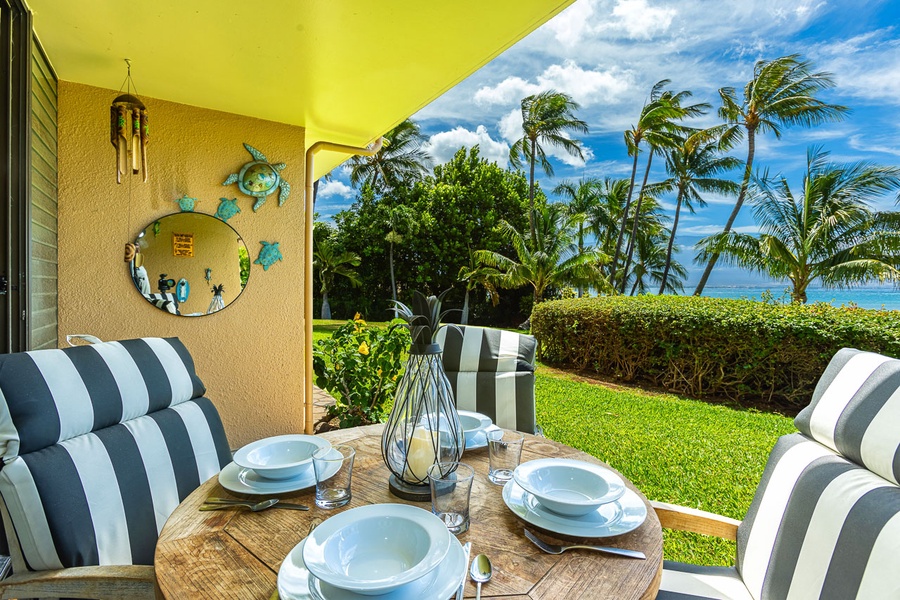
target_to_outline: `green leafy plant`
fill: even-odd
[[[313,354],[313,365],[317,385],[326,390],[336,399],[336,403],[327,410],[327,419],[339,419],[340,428],[379,423],[385,415],[385,402],[392,400],[401,376],[404,354],[410,343],[410,336],[404,327],[374,327],[369,325],[358,315],[334,331],[331,337],[316,342]]]

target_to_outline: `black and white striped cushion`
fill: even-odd
[[[659,593],[655,600],[753,600],[734,567],[719,567],[699,566],[671,561],[664,561],[664,565]]]
[[[536,340],[530,336],[507,331],[466,326],[446,326],[439,331],[437,340],[443,348],[442,360],[444,368],[455,394],[457,408],[481,413],[490,417],[498,426],[533,433],[536,429],[534,390],[534,379]]]
[[[0,356],[0,455],[4,461],[0,475],[0,493],[7,505],[29,568],[39,570],[88,565],[151,564],[158,534],[169,515],[186,496],[231,460],[228,445],[217,411],[208,399],[201,397],[206,389],[195,373],[191,357],[178,339],[151,338]]]
[[[759,600],[780,598],[852,600],[900,599],[900,571],[897,560],[900,555],[900,487],[847,460],[821,444],[798,433],[781,437],[772,452],[752,504],[738,531],[738,571],[752,598]]]
[[[895,483],[900,482],[900,361],[878,354],[851,349],[843,349],[834,356],[817,385],[810,404],[795,418],[795,425],[801,432],[843,455],[850,460]]]

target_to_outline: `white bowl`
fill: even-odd
[[[261,477],[272,480],[283,480],[295,477],[310,467],[313,453],[320,448],[330,447],[330,443],[324,439],[309,435],[283,435],[263,439],[244,446],[235,453],[233,459],[238,466],[252,470]]]
[[[436,568],[445,557],[450,546],[451,536],[445,524],[430,512],[413,506],[394,504],[379,504],[354,508],[327,519],[309,535],[303,550],[303,559],[309,571],[318,578],[335,587],[366,595],[385,594],[426,575]]]
[[[492,420],[487,416],[476,412],[460,410],[459,409],[458,414],[461,426],[465,434],[469,434],[484,430],[492,424]]]
[[[561,515],[572,517],[583,516],[598,509],[602,505],[619,499],[625,493],[625,485],[620,477],[608,469],[583,461],[568,459],[540,459],[523,463],[516,468],[513,476],[516,483],[535,497],[542,506]]]

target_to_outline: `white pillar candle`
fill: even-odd
[[[435,463],[436,457],[434,447],[436,440],[436,436],[435,432],[429,432],[426,428],[420,427],[416,427],[409,441],[407,457],[407,469],[404,477],[409,480],[414,480],[427,481],[427,471],[430,466]]]

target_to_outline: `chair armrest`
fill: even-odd
[[[163,599],[157,585],[154,566],[124,565],[122,566],[95,566],[68,568],[59,570],[26,572],[12,575],[0,582],[0,598],[43,598],[47,597],[94,598],[131,598],[147,600]]]
[[[653,501],[651,504],[655,511],[663,528],[694,532],[718,537],[729,540],[735,541],[737,536],[737,529],[741,522],[737,520],[705,511],[672,504]]]

